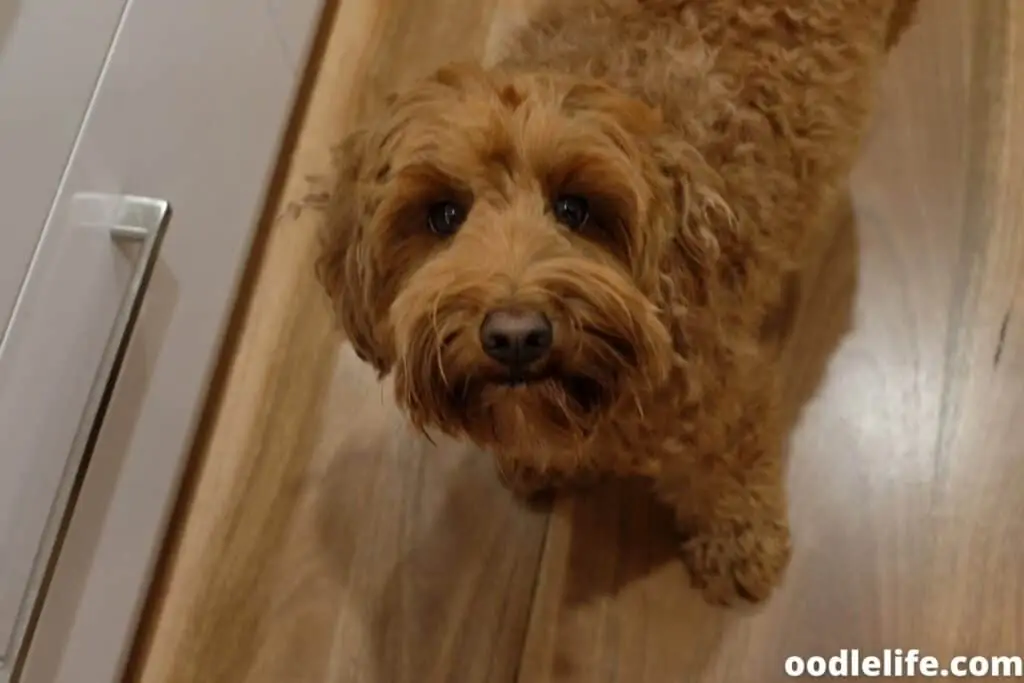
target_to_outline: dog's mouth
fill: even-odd
[[[548,372],[535,372],[511,372],[505,375],[487,379],[486,383],[493,385],[502,386],[511,388],[522,387],[527,387],[550,381],[557,381],[556,373]]]
[[[628,340],[599,328],[587,326],[585,330],[589,338],[601,341],[589,363],[576,362],[566,357],[564,349],[555,348],[546,358],[519,366],[486,361],[479,364],[467,363],[456,373],[451,372],[452,366],[458,367],[459,363],[437,362],[438,371],[436,379],[444,387],[448,405],[455,414],[470,414],[477,410],[488,411],[500,403],[542,409],[552,422],[574,428],[593,419],[615,402],[621,387],[622,374],[637,363],[638,352]],[[440,357],[459,358],[456,344],[461,336],[459,332],[449,332],[440,339]]]
[[[541,372],[517,373],[486,379],[485,385],[512,390],[528,391],[534,389],[548,389],[559,387],[570,400],[584,413],[592,412],[605,403],[607,399],[607,389],[595,379],[577,374],[565,374],[549,371]]]
[[[577,375],[564,378],[562,382],[567,394],[578,404],[583,411],[588,413],[607,402],[606,389],[598,382],[591,378]]]

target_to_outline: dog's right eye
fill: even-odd
[[[429,228],[436,234],[443,236],[447,236],[455,233],[466,219],[466,211],[464,207],[454,201],[443,201],[430,205],[427,210],[427,220]]]
[[[556,219],[562,224],[572,230],[579,230],[586,224],[589,217],[589,203],[584,197],[575,195],[561,195],[553,201],[552,209]]]

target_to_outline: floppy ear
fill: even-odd
[[[321,230],[321,250],[317,263],[318,278],[331,300],[341,325],[356,353],[361,359],[373,365],[382,377],[389,371],[392,363],[392,353],[378,329],[378,322],[386,317],[386,311],[379,310],[382,303],[377,291],[375,269],[366,234],[371,209],[365,195],[367,157],[370,151],[370,134],[364,130],[357,130],[347,136],[335,152],[336,179]]]
[[[675,132],[663,132],[653,137],[651,144],[653,166],[659,178],[656,182],[659,186],[666,207],[672,214],[668,219],[668,239],[692,267],[705,273],[713,267],[721,252],[721,241],[733,239],[737,227],[736,216],[723,198],[724,181],[709,165],[697,149]]]
[[[666,127],[660,111],[603,83],[582,81],[569,88],[562,104],[570,111],[597,111],[615,121],[615,129],[605,129],[611,135],[629,135],[641,154],[637,162],[641,167],[654,196],[651,231],[647,241],[658,243],[658,248],[651,253],[660,260],[666,253],[679,255],[690,269],[700,273],[712,267],[720,252],[719,239],[728,239],[736,227],[735,218],[722,196],[724,189],[722,179],[708,164],[698,151],[680,132]]]

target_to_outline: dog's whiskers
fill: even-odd
[[[444,367],[443,357],[441,353],[437,353],[435,356],[435,364],[443,385],[447,389],[451,387]]]
[[[440,291],[432,299],[430,319],[432,330],[438,339],[442,337],[438,320],[440,304],[442,296]]]
[[[420,409],[413,412],[413,422],[420,432],[426,434],[425,425],[422,418],[419,416],[425,404],[420,393],[419,381],[406,379],[407,393],[409,401],[412,405],[416,406]],[[403,357],[399,363],[399,372],[407,378],[411,378],[410,367],[407,359]]]
[[[568,403],[568,395],[564,392],[558,392],[556,396],[555,404],[561,411],[568,424],[575,425],[575,421],[569,408]]]
[[[646,418],[645,412],[643,408],[642,402],[639,396],[635,390],[630,392],[635,406],[637,410],[639,416],[641,420],[645,420]]]

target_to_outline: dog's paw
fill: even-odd
[[[745,603],[761,603],[767,599],[781,580],[789,561],[791,550],[789,530],[784,522],[773,520],[755,522],[737,522],[729,523],[718,521],[702,528],[684,541],[681,550],[683,560],[689,570],[694,586],[702,591],[704,597],[709,603],[722,606],[734,606]]]

